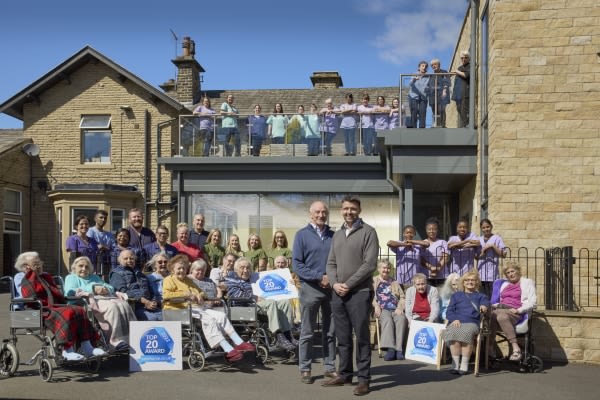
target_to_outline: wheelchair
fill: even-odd
[[[9,276],[4,276],[0,280],[8,282],[10,287],[9,322],[9,338],[3,340],[0,352],[0,376],[12,376],[18,371],[20,356],[17,346],[18,336],[32,336],[39,340],[41,347],[24,365],[32,365],[38,362],[38,372],[43,381],[48,382],[52,380],[54,370],[60,368],[67,368],[77,366],[84,366],[89,372],[98,373],[104,356],[89,357],[76,361],[66,360],[55,342],[54,337],[45,326],[43,316],[43,308],[42,302],[34,298],[21,298],[17,296],[16,289],[13,278]]]
[[[182,309],[163,309],[163,321],[181,321],[183,346],[182,353],[190,369],[196,372],[204,370],[209,359],[215,359],[219,358],[223,360],[224,369],[234,365],[226,359],[226,352],[219,348],[210,348],[202,332],[201,324],[199,320],[196,316],[198,312],[191,303],[183,299],[174,298],[167,300],[163,300],[164,302],[187,303],[186,307]],[[264,351],[264,348],[259,349],[257,345],[257,354]],[[226,304],[223,303],[226,315],[228,315]],[[258,361],[261,361],[258,356],[257,357]]]
[[[239,298],[227,299],[228,315],[230,321],[240,336],[256,346],[256,356],[258,361],[265,364],[272,360],[271,356],[272,352],[283,351],[283,357],[280,361],[296,361],[296,352],[282,349],[277,345],[277,337],[268,328],[268,322],[267,317],[259,312],[259,307],[256,301],[252,298],[245,299]]]
[[[543,371],[543,360],[534,354],[534,343],[533,336],[534,320],[540,316],[535,310],[531,310],[526,314],[526,318],[515,326],[516,337],[522,352],[522,357],[517,361],[512,361],[507,357],[496,358],[491,360],[493,366],[500,362],[516,363],[520,372],[538,373]],[[508,348],[508,354],[511,355],[513,350],[505,334],[501,331],[497,331],[495,338],[489,337],[489,340],[495,340],[495,347],[506,345]]]

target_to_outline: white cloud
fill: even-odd
[[[376,36],[371,42],[378,50],[378,56],[384,61],[398,65],[412,65],[416,66],[419,60],[424,59],[428,60],[434,57],[443,57],[443,55],[451,53],[455,46],[464,17],[469,4],[467,0],[423,0],[419,3],[405,0],[371,0],[366,2],[357,3],[357,9],[364,13],[374,15],[381,15],[384,19],[383,27],[384,31]]]

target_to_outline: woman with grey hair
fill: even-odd
[[[97,275],[91,273],[92,267],[90,259],[84,256],[76,258],[71,266],[71,272],[65,279],[64,292],[66,296],[75,296],[87,299],[93,313],[106,337],[111,349],[120,350],[128,349],[129,322],[137,320],[127,301],[127,296],[123,293],[116,293],[114,288],[105,282]]]
[[[43,271],[43,263],[37,252],[25,252],[18,256],[15,263],[15,269],[23,274],[20,280],[20,294],[26,298],[33,298],[41,302],[44,309],[43,317],[45,327],[53,333],[55,343],[62,348],[62,357],[69,361],[80,361],[86,357],[101,356],[106,354],[102,348],[94,348],[91,342],[95,337],[96,333],[86,314],[86,310],[82,307],[74,305],[67,305],[65,298],[51,275]],[[76,345],[80,344],[80,353],[76,352]]]

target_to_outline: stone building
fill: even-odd
[[[30,174],[32,161],[35,156],[35,150],[31,150],[30,140],[24,138],[21,130],[10,130],[0,129],[0,225],[3,231],[3,240],[0,249],[0,260],[2,260],[2,268],[0,272],[1,276],[14,274],[12,266],[17,255],[28,245],[31,228],[31,207],[36,206],[30,202],[31,188]]]
[[[544,358],[600,362],[598,278],[600,274],[598,259],[600,232],[600,119],[598,112],[600,101],[600,7],[596,1],[489,0],[470,2],[456,48],[451,70],[460,65],[459,52],[470,49],[476,99],[474,124],[478,137],[478,166],[473,199],[475,218],[488,217],[494,222],[494,231],[499,232],[527,272],[537,283],[539,302],[546,307],[549,299],[544,284],[556,277],[564,287],[571,312],[546,310],[536,348]],[[547,266],[550,258],[535,249],[540,248],[572,248],[573,258],[564,258],[564,265],[550,276]]]

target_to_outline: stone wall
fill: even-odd
[[[595,0],[551,1],[539,0],[521,1],[490,1],[489,119],[489,213],[497,231],[502,233],[509,246],[540,247],[572,245],[576,248],[596,248],[600,235],[600,114],[600,59],[598,55],[600,40],[600,8]]]
[[[156,177],[157,139],[157,125],[176,117],[176,110],[151,97],[149,93],[130,81],[120,79],[117,72],[103,64],[91,62],[70,74],[70,81],[61,81],[41,94],[39,103],[26,103],[25,108],[24,135],[40,146],[39,162],[34,164],[32,173],[34,181],[47,180],[49,189],[60,183],[82,184],[95,183],[134,185],[144,195],[137,207],[144,209],[144,201],[155,201],[159,190]],[[83,164],[82,160],[80,119],[83,114],[111,114],[111,163]],[[58,248],[65,246],[56,236],[56,217],[53,205],[43,193],[36,193],[32,217],[38,224],[48,229],[34,231],[32,241],[46,263],[52,264],[57,261]],[[161,156],[170,156],[172,143],[177,143],[177,122],[163,126],[161,141]],[[150,131],[150,157],[148,171],[149,193],[144,193],[144,147],[146,126]],[[163,167],[159,200],[171,201],[171,178]],[[145,224],[154,228],[157,224],[156,213],[150,208],[152,219]],[[122,111],[120,105],[129,105],[132,111]],[[63,235],[70,229],[63,226]],[[163,223],[171,224],[168,217]]]
[[[540,317],[534,321],[533,329],[535,350],[534,354],[545,360],[577,362],[600,364],[600,339],[598,335],[600,328],[600,312],[574,312],[544,311]]]

